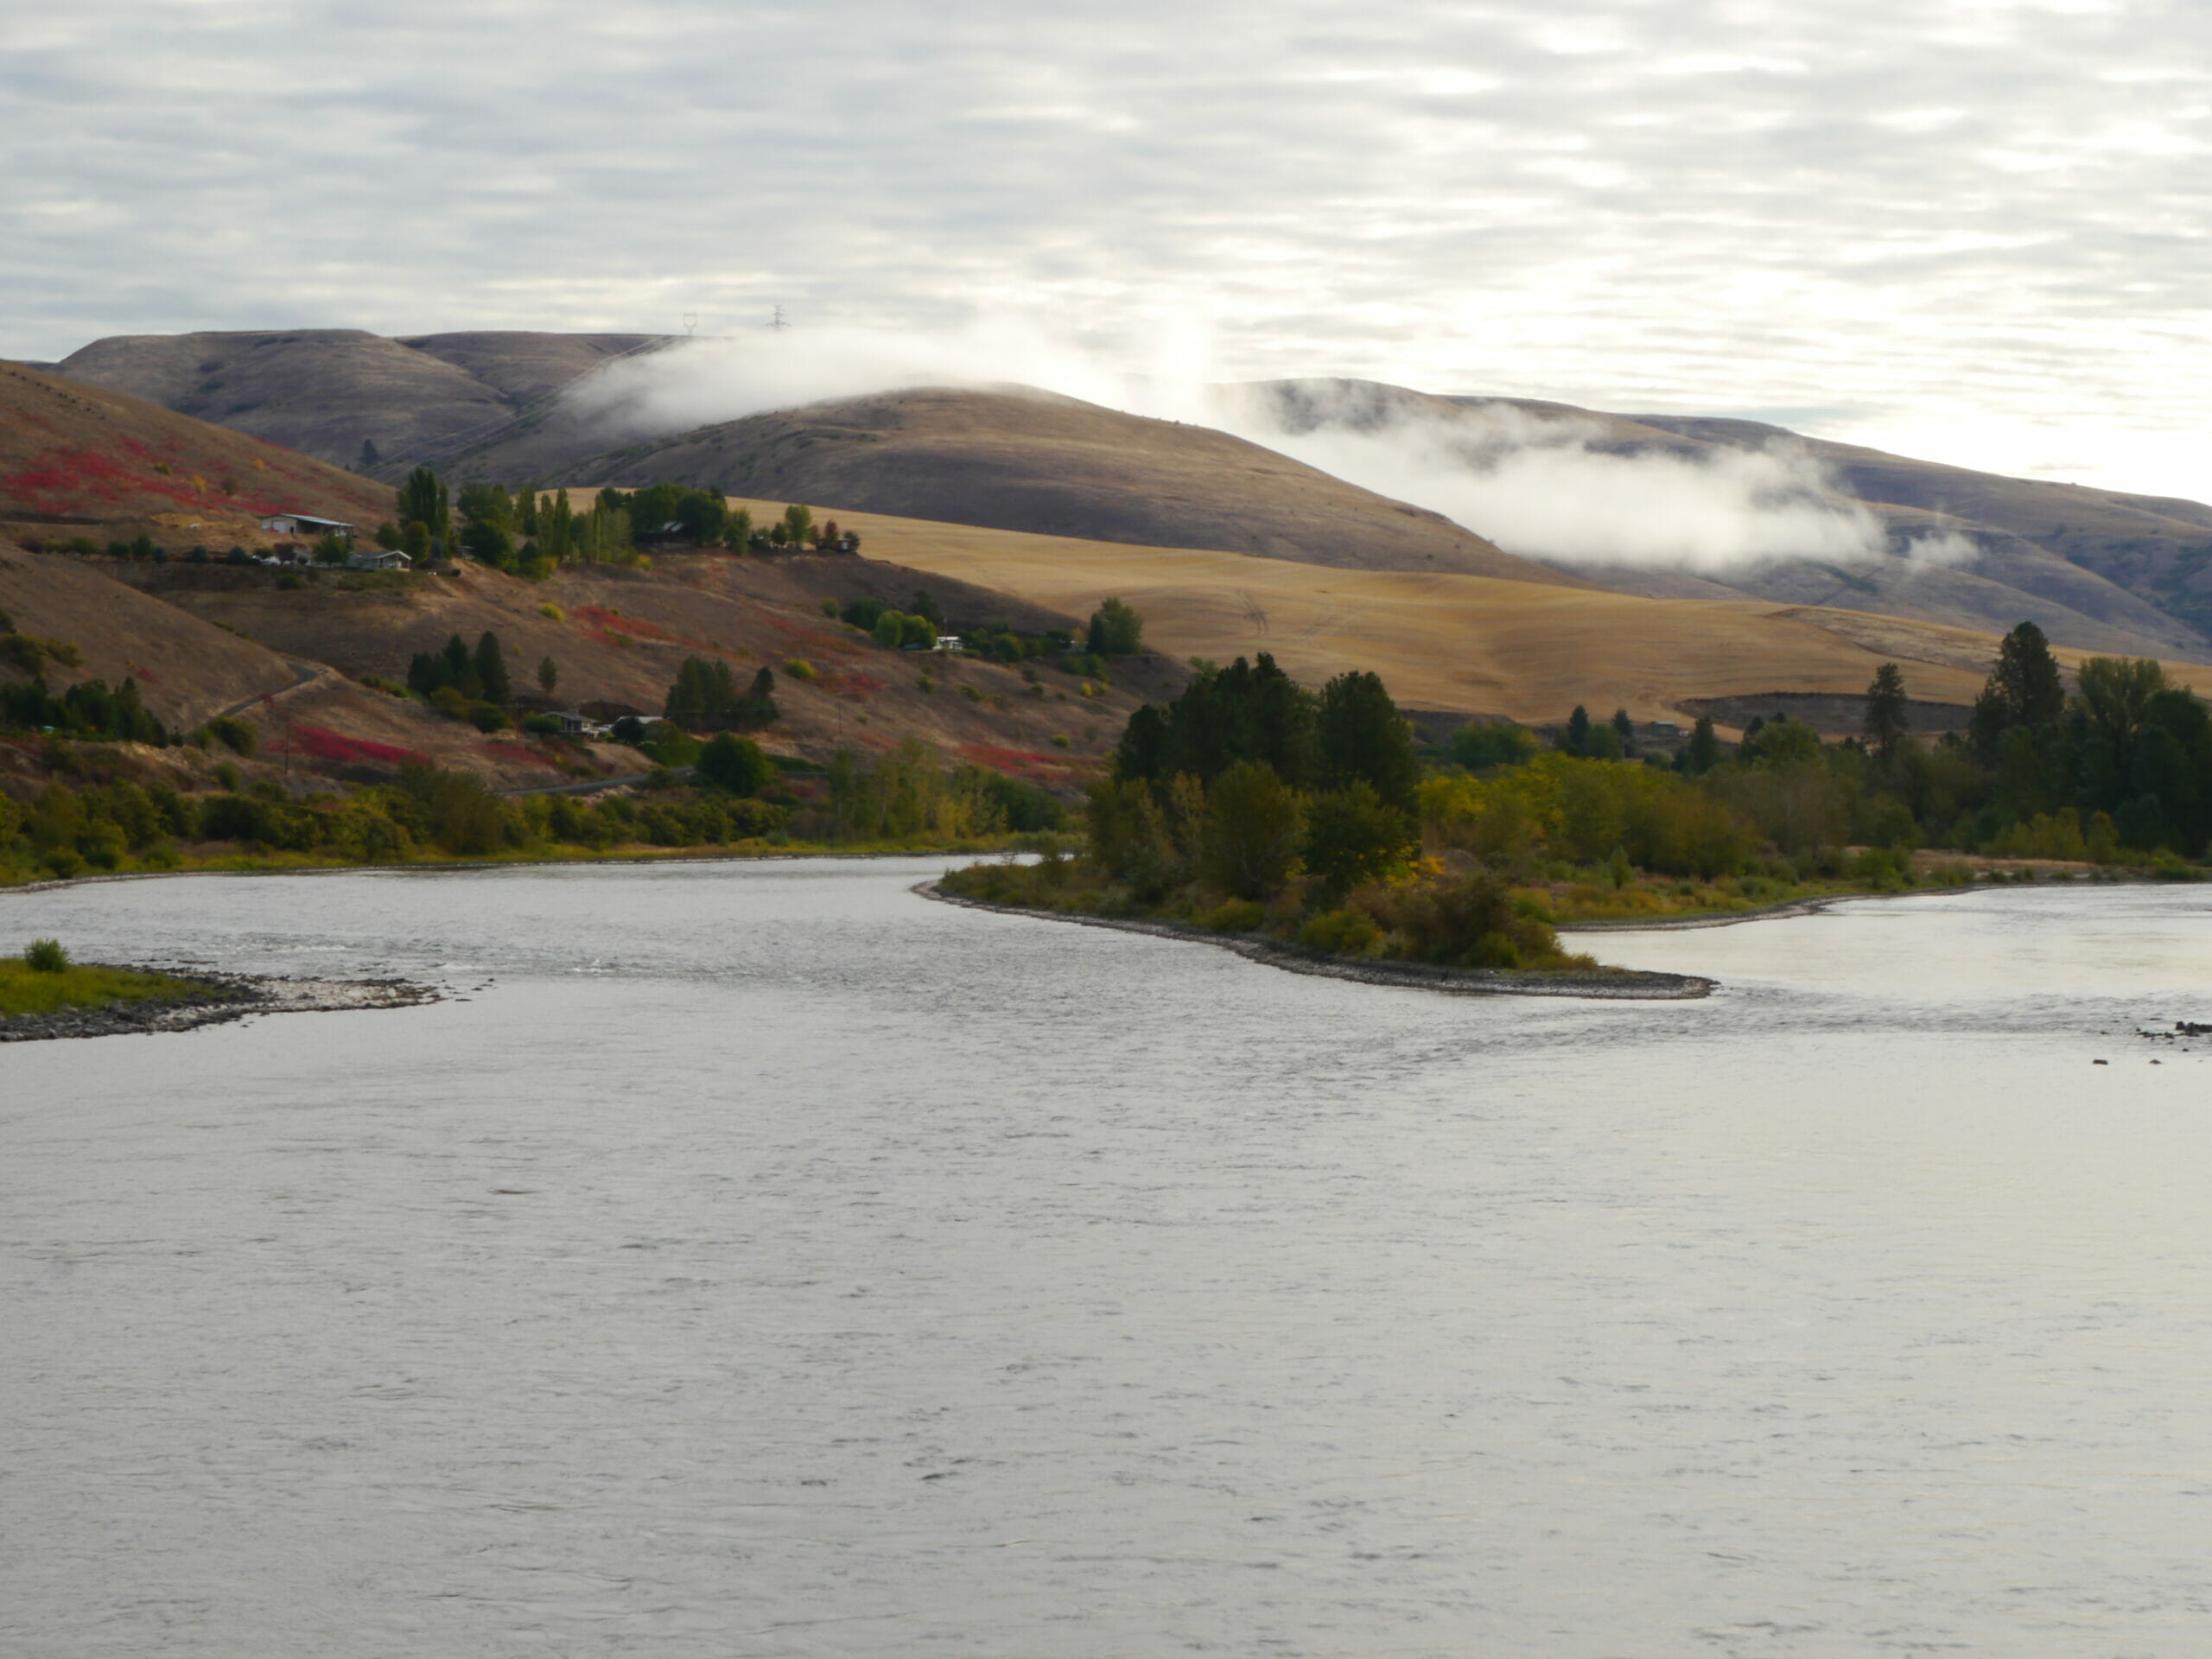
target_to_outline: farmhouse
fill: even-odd
[[[346,560],[349,568],[359,570],[408,570],[411,569],[411,561],[407,555],[398,550],[372,547],[353,552]]]
[[[326,535],[335,535],[350,539],[356,527],[353,524],[295,512],[283,512],[265,516],[260,521],[260,529],[273,533],[320,537]]]

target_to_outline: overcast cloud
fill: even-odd
[[[1444,391],[1547,397],[1612,409],[1761,414],[1811,431],[2010,470],[2211,496],[2212,8],[2197,0],[2107,4],[1894,0],[1559,4],[1125,3],[1057,10],[1013,3],[734,5],[90,0],[70,7],[13,7],[0,27],[0,352],[46,359],[105,334],[318,324],[401,333],[504,327],[750,330],[781,302],[798,327],[1028,327],[1141,365],[1181,353],[1225,377],[1351,373]]]

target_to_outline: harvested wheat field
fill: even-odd
[[[1083,541],[854,512],[816,504],[815,513],[861,533],[865,556],[962,580],[1080,616],[1110,594],[1134,605],[1146,619],[1146,644],[1171,655],[1224,660],[1266,650],[1294,677],[1313,684],[1350,668],[1378,671],[1403,705],[1542,722],[1559,721],[1575,705],[1625,709],[1637,720],[1686,718],[1685,700],[1777,692],[1862,693],[1880,662],[1899,662],[1914,699],[1965,705],[1978,691],[1998,646],[1995,635],[1854,612],[1751,601],[1668,600],[1464,575],[1345,569],[1223,552]],[[2168,672],[2202,692],[2212,691],[2212,666],[2168,662]],[[780,515],[782,502],[750,502],[757,521]],[[2088,652],[2057,652],[2069,670]]]

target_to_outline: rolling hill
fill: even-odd
[[[1937,563],[1897,556],[1852,563],[1773,556],[1716,571],[1598,563],[1516,543],[1509,550],[1558,563],[1611,589],[1671,597],[1751,597],[1885,613],[1972,628],[2001,630],[2023,619],[2036,620],[2053,638],[2088,650],[2202,657],[2212,647],[2212,506],[1984,474],[1802,436],[1783,428],[1747,421],[1618,414],[1527,399],[1433,396],[1373,382],[1273,381],[1238,389],[1287,434],[1298,438],[1335,427],[1371,435],[1411,427],[1446,437],[1465,431],[1471,451],[1491,451],[1503,410],[1555,430],[1578,432],[1589,450],[1608,456],[1662,455],[1710,464],[1732,453],[1777,448],[1803,453],[1824,474],[1835,499],[1869,509],[1894,556],[1916,538],[1939,535],[1970,545],[1969,557]]]
[[[372,438],[391,477],[416,458],[457,475],[577,483],[680,481],[904,516],[1145,545],[1198,547],[1364,569],[1448,569],[1542,580],[1532,563],[1624,592],[1840,606],[1982,630],[2034,619],[2056,639],[2086,649],[2198,657],[2212,652],[2212,506],[2014,479],[1815,440],[1755,423],[1700,417],[1621,415],[1523,399],[1426,394],[1369,382],[1271,382],[1256,388],[1283,430],[1295,435],[1335,423],[1372,432],[1404,420],[1480,423],[1500,408],[1587,429],[1599,451],[1707,459],[1778,443],[1801,449],[1827,471],[1839,497],[1866,505],[1894,545],[1934,532],[1971,544],[1964,559],[1762,560],[1718,572],[1572,562],[1544,545],[1495,546],[1473,531],[1205,427],[1154,421],[1018,389],[903,391],[753,416],[683,432],[633,434],[619,445],[557,392],[615,359],[671,343],[660,336],[488,333],[380,338],[358,330],[109,338],[73,354],[60,370],[350,465]]]
[[[423,460],[442,467],[464,447],[504,432],[569,384],[609,361],[662,345],[663,336],[482,331],[390,339],[349,328],[112,336],[90,343],[54,366],[61,376],[156,402],[172,410],[271,441],[337,466],[358,466],[366,441],[381,458],[378,477]]]
[[[256,521],[264,512],[292,510],[373,526],[391,514],[391,490],[293,451],[174,412],[153,402],[0,361],[0,534],[24,534],[46,526],[97,527],[101,541],[150,528],[164,538],[220,545],[257,539]]]
[[[1376,671],[1408,708],[1553,724],[1579,702],[1601,712],[1621,706],[1637,719],[1687,721],[1708,710],[1725,726],[1737,703],[1758,712],[1777,696],[1837,733],[1856,730],[1858,701],[1881,662],[1899,662],[1914,699],[1949,707],[1957,718],[1925,723],[1959,725],[1988,671],[1999,643],[1993,634],[1876,614],[1740,598],[1670,600],[1448,572],[1350,570],[1203,550],[1135,547],[856,512],[838,508],[839,522],[861,531],[865,555],[1008,594],[1071,614],[1085,614],[1109,594],[1134,605],[1146,619],[1146,643],[1171,655],[1221,660],[1267,650],[1295,677],[1312,685],[1351,669]],[[2169,673],[2202,692],[2212,692],[2212,668],[2169,659]],[[2063,648],[2057,654],[2070,670],[2088,652]]]
[[[1364,491],[1274,452],[1211,429],[1135,416],[1024,388],[990,392],[928,388],[846,400],[722,423],[576,462],[556,474],[555,482],[630,486],[666,479],[744,496],[818,501],[851,509],[1105,542],[1193,547],[1348,568],[1446,570],[1574,586],[1578,579],[1510,556],[1440,515]]]

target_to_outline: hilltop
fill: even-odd
[[[1999,632],[2021,619],[2035,620],[2053,639],[2090,651],[2201,658],[2212,650],[2212,506],[1993,474],[1804,436],[1778,426],[1741,420],[1615,413],[1531,399],[1428,395],[1377,383],[1343,380],[1262,382],[1234,391],[1257,402],[1288,435],[1305,435],[1334,428],[1370,435],[1414,426],[1433,434],[1466,433],[1471,449],[1487,450],[1499,442],[1501,410],[1523,418],[1522,429],[1573,434],[1592,451],[1608,456],[1658,455],[1709,465],[1733,453],[1773,449],[1804,454],[1825,477],[1835,502],[1866,507],[1894,556],[1918,537],[1938,537],[1970,550],[1967,557],[1937,563],[1901,556],[1848,563],[1774,556],[1716,570],[1599,563],[1517,544],[1509,550],[1567,568],[1610,589],[1669,597],[1752,597],[1804,605],[1834,606]]]
[[[664,344],[662,336],[483,331],[388,338],[351,328],[113,336],[93,341],[54,366],[60,375],[160,404],[174,410],[264,438],[340,467],[360,465],[365,442],[372,444],[386,471],[426,459],[442,465],[458,449],[504,431],[567,385],[612,360]]]
[[[555,482],[626,486],[666,480],[740,495],[832,503],[840,508],[1097,541],[1188,547],[1348,568],[1445,570],[1575,586],[1579,579],[1506,553],[1439,514],[1376,495],[1281,454],[1210,428],[1146,418],[1029,389],[983,391],[938,388],[849,399],[733,421],[576,461],[555,474]],[[497,452],[478,458],[496,470]]]

